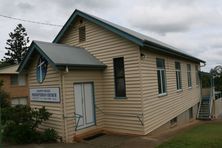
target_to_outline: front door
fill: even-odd
[[[95,108],[94,102],[95,104],[93,88],[93,83],[87,82],[83,83],[75,83],[74,85],[75,107],[76,125],[76,130],[82,129],[90,126],[95,125],[95,111],[94,106]]]

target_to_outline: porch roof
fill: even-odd
[[[32,58],[31,58],[35,51],[36,52],[37,52],[47,60],[53,67],[57,69],[59,68],[63,68],[67,66],[73,68],[91,68],[102,69],[106,67],[107,66],[97,59],[86,50],[82,48],[67,45],[63,44],[52,43],[39,41],[33,41],[24,59],[20,65],[17,71],[21,72],[22,71],[27,68],[30,62],[31,62]]]

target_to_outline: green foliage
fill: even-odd
[[[57,133],[54,129],[48,128],[50,129],[47,129],[42,133],[41,138],[41,142],[56,142],[59,137]]]
[[[3,83],[2,79],[1,81],[0,79],[0,100],[1,108],[8,107],[10,106],[10,102],[7,100],[10,100],[10,97],[8,93],[2,89]]]
[[[202,85],[203,88],[207,88],[211,87],[211,77],[208,75],[204,75],[201,77]]]
[[[214,83],[216,92],[217,91],[222,91],[222,76],[214,78]]]
[[[4,62],[1,62],[0,60],[0,68],[2,68],[12,65],[12,64]]]
[[[2,62],[13,64],[17,64],[21,62],[22,61],[27,50],[28,49],[29,37],[27,37],[26,29],[21,25],[23,24],[18,24],[14,30],[14,32],[10,32],[9,35],[10,39],[7,40],[6,45],[8,45],[4,48],[8,51],[5,54],[4,59],[2,59]]]
[[[3,136],[3,141],[5,142],[12,143],[23,144],[27,143],[31,143],[36,140],[37,136],[37,132],[36,131],[31,129],[28,124],[19,124],[21,125],[14,123],[16,122],[8,122],[5,127],[4,129]]]
[[[215,78],[214,77],[214,82],[215,90],[218,91],[222,91],[222,65],[219,65],[210,70],[210,72]]]
[[[55,130],[51,129],[48,129],[43,132],[38,132],[37,129],[40,124],[44,121],[48,120],[51,115],[47,110],[43,107],[39,109],[33,109],[28,106],[18,105],[14,107],[7,107],[2,109],[2,122],[4,126],[3,135],[3,141],[10,143],[16,143],[20,144],[38,142],[54,142],[57,140],[58,136]]]

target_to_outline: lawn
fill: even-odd
[[[192,128],[177,135],[168,141],[165,142],[156,147],[161,148],[222,148],[222,122],[218,123],[208,123],[199,125]]]

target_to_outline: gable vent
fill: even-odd
[[[79,27],[79,42],[82,42],[86,40],[85,26],[81,26],[83,27]]]

